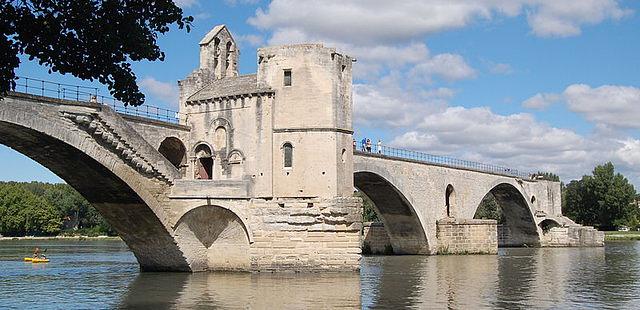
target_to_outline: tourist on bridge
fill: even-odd
[[[377,144],[377,153],[380,154],[382,153],[382,143],[381,139],[378,139]]]
[[[365,138],[364,137],[361,141],[361,147],[363,152],[366,151],[366,143],[367,139]]]
[[[371,140],[367,138],[366,141],[366,150],[367,152],[371,152],[372,148],[372,144]]]

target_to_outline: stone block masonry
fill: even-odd
[[[446,218],[441,220],[437,221],[438,254],[497,254],[498,243],[497,236],[497,222],[493,220],[461,219]]]
[[[250,249],[250,270],[257,271],[359,271],[360,256],[361,220],[361,200],[357,198],[336,198],[334,199],[283,199],[274,201],[254,200],[251,204],[253,242]]]
[[[391,242],[388,235],[386,231],[383,223],[379,222],[367,222],[363,223],[362,246],[363,250],[363,254],[392,254],[392,249]]]

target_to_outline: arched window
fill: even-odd
[[[196,147],[195,151],[196,159],[196,164],[195,179],[212,179],[213,167],[213,162],[212,153],[210,147],[205,144],[201,144]]]
[[[225,127],[221,126],[220,126],[215,129],[214,136],[213,147],[217,150],[219,151],[227,147],[227,131]]]
[[[293,147],[292,144],[287,142],[283,145],[284,163],[284,168],[291,168],[292,166]]]
[[[228,41],[226,45],[226,53],[225,70],[226,70],[229,68],[231,61],[232,46],[232,42],[230,41]]]
[[[455,201],[456,197],[454,187],[450,184],[449,184],[446,189],[445,198],[446,209],[447,217],[451,217],[452,215],[452,209],[455,205]]]

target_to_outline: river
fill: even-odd
[[[299,274],[243,273],[140,273],[134,256],[120,240],[22,240],[0,241],[0,309],[102,309],[123,308],[174,309],[197,308],[243,308],[254,309],[357,308],[472,309],[491,308],[504,309],[637,308],[640,303],[640,242],[608,242],[605,248],[564,248],[550,249],[522,248],[500,249],[499,255],[459,256],[375,256],[362,258],[361,273]],[[32,264],[21,261],[36,245],[45,249],[52,262],[45,264]]]

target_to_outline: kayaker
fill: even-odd
[[[40,249],[37,247],[35,247],[34,251],[33,258],[39,258],[40,254]]]

